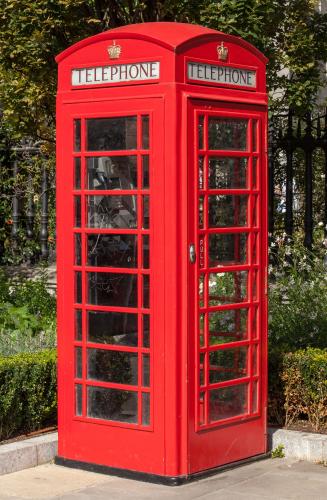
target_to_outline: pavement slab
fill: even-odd
[[[198,500],[255,500],[259,499],[280,500],[327,500],[327,468],[322,465],[291,459],[267,459],[222,472],[211,477],[176,487],[165,486],[100,474],[48,464],[0,476],[0,500],[132,500]]]

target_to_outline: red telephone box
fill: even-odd
[[[267,379],[267,311],[266,288],[267,258],[267,141],[267,98],[265,82],[265,57],[245,40],[196,25],[173,23],[148,23],[118,28],[79,42],[58,56],[59,76],[57,103],[57,191],[59,403],[59,451],[56,463],[142,478],[174,485],[218,467],[265,454],[267,450],[266,435]]]

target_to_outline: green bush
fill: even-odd
[[[285,384],[281,377],[283,372],[283,362],[285,353],[292,352],[309,347],[324,349],[327,345],[327,274],[323,262],[323,255],[315,254],[307,250],[304,246],[296,242],[289,246],[281,240],[272,247],[274,264],[270,265],[269,274],[270,281],[269,294],[269,414],[269,422],[285,425]]]
[[[327,423],[327,349],[308,348],[284,355],[282,376],[281,377],[284,384],[285,406],[286,417],[285,422],[286,426],[290,425],[301,416],[306,418],[315,431],[319,431],[323,429]]]
[[[33,352],[47,348],[53,348],[56,344],[56,299],[47,290],[45,276],[37,279],[8,278],[0,268],[0,355],[12,355],[21,352]]]
[[[56,350],[46,350],[36,353],[23,353],[6,357],[0,357],[0,441],[17,435],[33,431],[56,423],[56,410],[57,406],[56,397],[57,384],[56,355]]]

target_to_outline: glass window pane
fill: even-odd
[[[209,189],[245,189],[247,186],[247,173],[248,159],[246,158],[211,157],[209,160]]]
[[[77,416],[81,416],[82,414],[82,385],[80,384],[76,384],[75,387],[75,415]]]
[[[88,189],[115,190],[128,190],[137,188],[137,160],[136,156],[122,156],[116,157],[105,156],[101,157],[93,157],[87,158],[87,185]]]
[[[214,267],[226,265],[243,264],[247,262],[247,233],[226,233],[224,234],[209,234],[209,266]]]
[[[74,199],[74,213],[75,211],[74,220],[74,226],[78,228],[81,227],[81,197],[79,196],[75,196]]]
[[[142,425],[146,425],[146,426],[150,425],[150,394],[148,393],[142,393]]]
[[[203,386],[205,383],[205,355],[204,353],[200,353],[199,363],[199,367],[200,371],[199,374],[199,378],[200,386]]]
[[[87,207],[88,227],[93,228],[137,228],[137,196],[106,196],[96,195],[87,197]]]
[[[79,119],[75,119],[74,122],[74,152],[78,152],[81,151],[81,120]]]
[[[247,210],[248,196],[244,195],[216,195],[208,197],[209,208],[209,227],[238,227],[247,225]]]
[[[253,346],[252,344],[252,375],[256,376],[257,374],[258,376],[258,347],[255,343]]]
[[[252,184],[254,189],[258,188],[257,187],[257,180],[258,174],[257,170],[258,166],[258,158],[254,157],[252,159]]]
[[[122,268],[133,268],[137,267],[137,236],[133,235],[115,234],[116,235],[102,234],[89,234],[87,237],[87,245],[88,257],[87,261],[89,266],[102,266]]]
[[[143,315],[143,347],[150,347],[150,316],[148,315]]]
[[[126,117],[104,118],[87,119],[87,151],[102,151],[136,149],[137,147],[136,120],[136,116],[130,116]]]
[[[198,138],[199,146],[198,144],[199,149],[203,149],[204,145],[204,117],[202,114],[200,117],[199,115],[198,132]]]
[[[258,338],[258,316],[259,312],[258,307],[253,307],[252,328],[252,338],[254,339]]]
[[[199,199],[199,228],[202,229],[204,228],[204,196],[200,196]]]
[[[246,119],[218,118],[220,117],[209,117],[208,128],[209,149],[216,150],[233,150],[243,151],[247,150],[247,136],[248,120]]]
[[[209,305],[213,306],[232,303],[239,303],[247,300],[247,293],[248,271],[240,271],[236,272],[216,273],[209,274]]]
[[[78,378],[82,378],[82,348],[80,347],[76,347],[75,350],[75,377]]]
[[[199,319],[199,330],[200,346],[203,347],[205,343],[205,314],[200,314]]]
[[[78,309],[76,310],[75,311],[75,340],[80,341],[82,340],[82,311]]]
[[[142,357],[142,386],[145,387],[149,387],[150,385],[150,356],[147,354],[143,354]]]
[[[210,383],[216,383],[224,381],[246,377],[248,375],[247,368],[247,357],[248,347],[235,347],[237,348],[223,349],[212,352],[209,353],[209,379]]]
[[[138,342],[138,321],[137,314],[122,313],[116,312],[92,311],[88,311],[87,315],[88,333],[88,342],[129,346],[137,346]]]
[[[87,387],[87,417],[116,421],[131,423],[137,423],[138,407],[138,396],[137,392],[114,389],[109,389],[98,387]]]
[[[257,142],[258,124],[258,120],[253,120],[252,125],[252,148],[253,152],[257,152],[257,148],[258,140]]]
[[[138,355],[135,353],[124,352],[99,349],[87,349],[87,379],[92,380],[132,385],[137,385],[138,381]]]
[[[75,272],[75,303],[82,303],[82,273],[80,272]]]
[[[74,188],[76,189],[80,189],[81,187],[81,157],[80,159],[79,157],[74,159]]]
[[[145,235],[142,237],[143,245],[143,269],[148,269],[149,267],[150,261],[149,263],[150,257],[150,240],[149,235]]]
[[[142,148],[145,149],[149,149],[149,116],[147,115],[143,115],[142,118]]]
[[[199,425],[204,425],[205,421],[205,400],[206,402],[205,392],[200,392],[199,399]]]
[[[137,275],[131,274],[105,273],[87,273],[88,295],[88,304],[125,307],[137,307]]]
[[[148,189],[149,187],[150,182],[149,181],[149,156],[147,155],[143,155],[142,158],[142,188],[144,189]]]
[[[248,391],[248,386],[246,383],[241,385],[231,386],[209,391],[209,422],[212,422],[241,415],[248,413],[248,399],[247,395]]]
[[[74,237],[75,247],[75,265],[81,265],[81,241],[82,237],[80,233],[75,233]]]
[[[252,381],[252,412],[254,413],[258,412],[258,382],[256,381]]]
[[[149,308],[150,306],[150,276],[148,275],[143,275],[143,307],[145,308]]]
[[[247,339],[248,335],[247,331],[248,309],[234,309],[230,310],[220,311],[209,313],[209,345],[215,345],[239,341]]]
[[[150,225],[150,205],[149,196],[147,195],[142,197],[143,199],[143,211],[142,228],[145,229],[149,229]]]
[[[198,179],[199,185],[199,189],[204,189],[204,159],[203,157],[199,157],[198,163],[199,175]]]

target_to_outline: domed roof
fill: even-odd
[[[248,50],[256,54],[258,58],[266,62],[265,56],[257,49],[252,45],[240,38],[198,25],[194,24],[171,22],[149,22],[147,23],[133,24],[127,25],[112,29],[91,37],[82,40],[69,47],[58,55],[55,59],[58,63],[74,52],[88,45],[110,39],[132,38],[139,39],[155,43],[175,52],[181,52],[188,44],[194,42],[197,38],[199,42],[204,43],[217,36],[224,37],[224,40],[236,43],[243,46]]]

